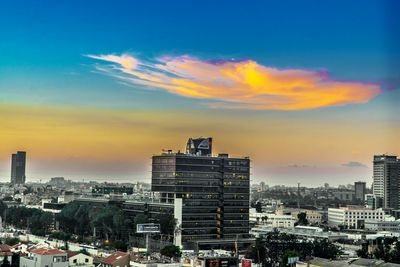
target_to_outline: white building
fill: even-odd
[[[400,208],[399,190],[398,186],[396,186],[400,177],[400,160],[395,156],[387,155],[375,155],[373,163],[373,194],[383,200],[383,208],[392,208],[396,209]]]
[[[93,257],[90,256],[79,252],[77,251],[66,251],[68,259],[68,262],[70,267],[74,266],[87,267],[94,267],[93,261]]]
[[[380,221],[371,219],[367,219],[366,221],[365,219],[365,229],[377,231],[383,231],[396,232],[400,232],[400,220],[390,220]]]
[[[250,212],[250,221],[257,223],[257,224],[272,228],[293,228],[294,224],[297,220],[292,217],[292,215],[273,214],[271,213],[258,213],[251,209]]]
[[[381,221],[384,221],[385,217],[385,213],[382,209],[378,209],[374,210],[362,207],[343,207],[339,208],[328,208],[328,221],[329,225],[336,226],[342,225],[348,228],[359,228],[360,224],[363,224],[365,220],[370,219]]]
[[[56,249],[38,248],[30,251],[29,256],[20,258],[20,267],[68,267],[67,252]]]
[[[299,209],[285,209],[285,213],[288,212],[289,212],[296,221],[298,220],[298,214],[301,213],[305,213],[307,221],[311,224],[320,224],[322,219],[322,217],[321,213],[315,210]]]

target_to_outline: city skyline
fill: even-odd
[[[371,184],[373,156],[384,153],[400,155],[400,145],[397,141],[400,130],[399,109],[400,92],[397,73],[398,53],[393,49],[400,39],[394,27],[396,20],[390,10],[396,10],[398,4],[390,1],[371,1],[363,4],[363,12],[359,12],[359,4],[343,1],[329,1],[321,5],[311,2],[306,5],[294,2],[289,10],[284,4],[254,2],[245,6],[229,2],[205,2],[198,6],[183,2],[167,3],[156,1],[145,3],[132,3],[125,1],[112,5],[106,2],[64,3],[26,1],[14,4],[0,3],[0,23],[7,26],[0,29],[0,33],[7,42],[1,42],[0,79],[0,178],[2,182],[10,180],[10,155],[16,151],[26,151],[28,155],[26,174],[27,182],[57,176],[75,180],[104,179],[150,181],[151,157],[163,149],[184,150],[187,137],[213,137],[215,153],[228,153],[233,156],[249,156],[252,160],[252,181],[273,184],[294,184],[299,182],[305,185],[342,184],[361,180]]]

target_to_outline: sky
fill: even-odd
[[[352,183],[359,180],[371,183],[373,155],[383,153],[400,155],[400,113],[399,40],[398,19],[395,13],[400,7],[398,2],[374,0],[362,1],[160,1],[16,1],[0,2],[0,181],[10,180],[11,154],[19,150],[27,151],[27,181],[47,181],[50,177],[61,176],[75,180],[122,181],[151,181],[151,156],[165,149],[183,150],[189,137],[213,137],[214,153],[228,153],[233,156],[251,156],[252,181],[275,184],[319,186],[327,182],[333,185]]]

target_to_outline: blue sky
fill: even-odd
[[[394,1],[344,1],[337,1],[146,1],[1,1],[0,9],[0,106],[21,105],[28,111],[33,106],[90,108],[135,111],[186,112],[195,114],[203,112],[226,118],[244,118],[251,116],[260,121],[275,119],[285,120],[294,119],[305,124],[312,120],[321,121],[332,118],[339,132],[341,118],[348,120],[367,121],[375,116],[378,124],[392,122],[398,124],[396,103],[400,98],[398,90],[387,90],[398,88],[396,66],[398,37],[396,33],[394,10],[399,10],[399,4]],[[163,55],[181,56],[186,55],[206,60],[251,59],[260,65],[281,69],[327,70],[334,80],[354,81],[380,84],[383,93],[363,104],[290,112],[271,110],[231,110],[210,108],[201,100],[186,97],[155,88],[151,91],[137,83],[127,84],[101,72],[95,67],[106,63],[86,57],[90,55],[128,54],[140,59],[151,61]],[[287,162],[283,154],[280,162],[269,162],[261,155],[254,152],[255,161],[259,166],[258,177],[264,176],[264,166],[282,167],[303,162]],[[356,158],[343,158],[342,154],[332,161],[337,165],[354,160],[367,164],[372,155],[365,154]],[[57,174],[39,168],[39,163],[32,167],[36,177]],[[12,145],[6,146],[10,151],[28,146],[15,138]],[[0,157],[5,162],[0,173],[4,176],[8,175],[8,154]],[[146,172],[142,169],[129,169],[118,176],[132,176],[135,170],[142,176]],[[76,177],[83,175],[99,175],[94,169],[77,172]],[[316,164],[329,165],[332,159],[327,160]],[[256,136],[262,136],[267,134],[260,129]],[[198,135],[206,135],[214,130],[206,130]],[[367,177],[369,172],[365,171],[358,174]],[[304,160],[312,166],[312,158]],[[388,131],[396,131],[390,126],[386,126]],[[396,147],[389,151],[395,153],[399,151]],[[366,113],[376,114],[370,118]],[[387,152],[386,148],[376,152]],[[368,152],[374,153],[375,147]],[[294,178],[287,174],[289,180]]]

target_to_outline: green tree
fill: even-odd
[[[398,241],[396,241],[395,245],[392,251],[391,252],[390,259],[391,257],[391,262],[394,263],[400,263],[400,242]]]
[[[331,242],[327,239],[319,239],[321,240],[316,239],[313,243],[313,255],[317,257],[325,258],[330,259],[335,259],[340,255],[342,254],[342,250],[337,246]]]
[[[300,214],[299,212],[297,216],[298,218],[297,225],[308,225],[309,223],[306,217],[307,217],[307,216],[306,212],[300,212]]]
[[[257,238],[254,246],[250,247],[247,251],[246,254],[246,258],[249,258],[253,260],[253,262],[258,264],[259,263],[264,264],[266,259],[266,245],[264,241],[260,238]]]
[[[20,243],[20,239],[18,238],[7,237],[4,241],[4,243],[10,246],[16,245],[16,244]]]
[[[11,267],[11,265],[8,259],[8,256],[5,256],[1,265],[1,267]]]
[[[165,256],[170,257],[180,257],[181,253],[180,248],[178,246],[172,245],[168,245],[161,249],[160,253]]]

